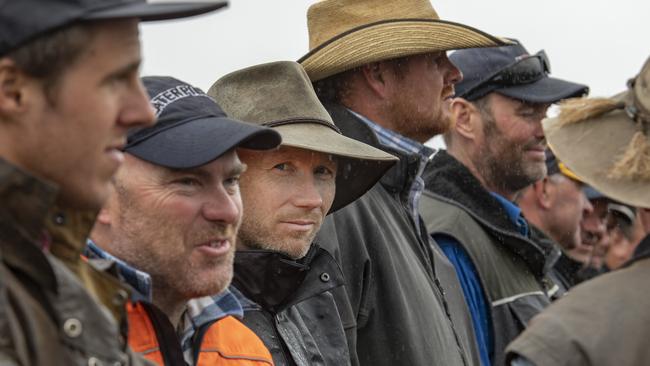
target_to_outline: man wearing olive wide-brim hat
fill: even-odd
[[[469,314],[454,269],[422,227],[417,209],[423,186],[421,173],[434,152],[422,144],[449,128],[448,105],[454,93],[453,85],[463,77],[444,52],[453,49],[500,46],[509,42],[465,25],[441,20],[428,0],[325,0],[312,5],[307,14],[311,50],[299,60],[315,84],[316,91],[343,134],[372,145],[399,157],[400,161],[363,197],[326,220],[318,237],[324,245],[333,245],[347,280],[345,291],[336,298],[339,306],[352,312],[355,321],[346,323],[350,345],[362,365],[456,365],[479,364],[477,348]]]
[[[642,208],[639,215],[646,236],[636,250],[634,258],[622,268],[574,287],[570,295],[558,301],[532,320],[530,327],[507,348],[513,365],[559,366],[566,365],[647,365],[650,361],[650,349],[646,341],[650,338],[650,296],[647,290],[650,276],[650,189],[650,137],[648,128],[650,124],[650,59],[648,59],[639,75],[629,82],[628,91],[610,98],[570,100],[563,105],[558,116],[544,121],[544,128],[549,144],[559,158],[581,179],[613,199]]]
[[[333,299],[332,292],[344,284],[343,275],[334,258],[313,240],[326,215],[342,208],[365,193],[397,159],[383,151],[342,135],[325,109],[318,100],[307,75],[298,63],[286,61],[259,65],[234,72],[218,80],[209,92],[230,116],[272,128],[282,136],[282,143],[276,151],[262,153],[245,149],[238,149],[239,157],[248,167],[240,182],[244,213],[242,224],[238,235],[233,284],[250,302],[244,305],[244,323],[256,332],[270,350],[276,366],[293,365],[349,365],[350,361],[342,317]]]

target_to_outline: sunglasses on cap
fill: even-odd
[[[521,57],[513,63],[499,70],[482,82],[465,92],[464,98],[470,100],[474,100],[479,98],[500,87],[507,87],[530,84],[546,77],[550,72],[550,62],[544,50],[532,55],[519,56]]]

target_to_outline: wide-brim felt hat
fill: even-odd
[[[397,158],[371,146],[342,135],[317,97],[306,73],[298,63],[290,61],[281,61],[254,66],[231,73],[217,80],[207,93],[213,97],[229,116],[245,121],[273,128],[282,136],[282,145],[305,149],[333,155],[337,157],[338,167],[336,182],[336,193],[330,212],[334,212],[355,200],[371,188],[397,160]]]
[[[325,0],[310,6],[307,16],[309,37],[309,52],[298,60],[305,69],[312,81],[317,81],[364,64],[419,54],[456,49],[499,46],[510,44],[508,40],[496,37],[464,24],[441,20],[428,0]]]
[[[557,117],[543,120],[543,125],[548,144],[555,154],[583,181],[592,186],[606,196],[633,206],[650,208],[650,143],[648,135],[650,131],[650,61],[649,58],[641,72],[635,79],[630,80],[628,90],[610,98],[580,98],[568,100],[560,106],[560,112]]]

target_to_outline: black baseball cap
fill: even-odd
[[[149,3],[145,0],[0,0],[0,56],[47,32],[64,27],[78,21],[130,18],[139,18],[144,21],[161,20],[186,17],[204,13],[221,8],[227,5],[227,1],[169,1],[153,3]]]
[[[150,96],[157,118],[157,123],[150,127],[130,130],[127,134],[127,143],[123,150],[127,153],[154,164],[174,169],[194,168],[209,163],[233,148],[240,147],[258,150],[265,150],[277,147],[282,142],[279,133],[272,129],[228,118],[218,104],[200,89],[172,77],[158,76],[152,76],[141,78]]]
[[[456,96],[472,101],[494,92],[516,99],[532,103],[554,103],[566,98],[583,96],[587,94],[589,90],[588,86],[550,77],[550,61],[543,50],[531,56],[526,49],[516,40],[512,40],[516,44],[507,46],[458,50],[450,54],[449,58],[461,71],[464,77],[462,81],[455,85]]]

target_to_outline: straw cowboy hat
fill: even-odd
[[[544,120],[543,125],[549,145],[555,153],[582,181],[586,182],[607,196],[630,205],[650,208],[650,59],[648,59],[638,76],[628,82],[628,90],[611,98],[582,98],[566,100],[562,105],[558,117]]]
[[[231,73],[216,81],[208,92],[224,110],[228,116],[260,125],[270,127],[279,132],[282,138],[282,145],[306,149],[338,156],[338,169],[336,181],[337,190],[330,213],[342,208],[362,195],[375,184],[390,167],[397,161],[395,157],[380,150],[342,135],[317,97],[306,73],[298,63],[290,61],[283,61],[254,66]]]
[[[498,38],[471,27],[462,24],[441,20],[428,0],[325,0],[311,6],[307,13],[310,51],[298,61],[306,70],[313,82],[341,72],[369,63],[418,54],[456,49],[499,46],[510,44],[507,40]]]

